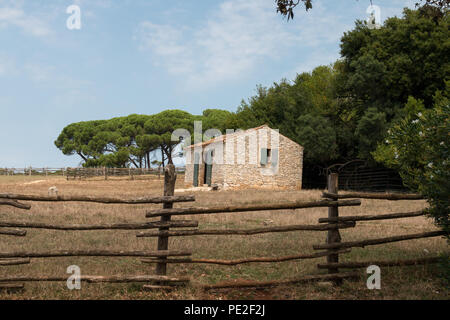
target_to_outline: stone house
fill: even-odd
[[[215,185],[222,189],[239,188],[256,188],[300,190],[302,185],[303,153],[303,147],[264,124],[264,126],[219,136],[205,142],[192,145],[185,148],[186,163],[185,180],[186,187],[208,186]]]

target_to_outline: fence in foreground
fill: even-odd
[[[174,191],[176,176],[174,166],[168,166],[165,171],[164,184],[164,196],[138,199],[118,199],[112,198],[56,196],[52,197],[6,194],[0,194],[0,205],[8,205],[23,209],[31,209],[30,205],[18,201],[61,201],[68,202],[75,201],[94,202],[108,204],[118,203],[127,204],[163,203],[163,208],[146,212],[146,217],[152,219],[145,223],[86,225],[61,225],[26,222],[0,221],[0,235],[9,236],[25,236],[28,228],[66,231],[101,230],[139,230],[136,236],[140,238],[153,237],[159,238],[156,250],[147,252],[137,251],[114,251],[98,248],[87,251],[10,252],[0,252],[0,267],[27,264],[34,259],[41,259],[72,256],[107,257],[118,257],[129,256],[142,258],[142,263],[155,264],[155,275],[129,276],[123,275],[113,276],[83,276],[81,280],[89,282],[144,282],[144,290],[166,289],[190,283],[190,279],[167,276],[167,264],[209,264],[233,266],[250,263],[276,263],[284,261],[293,261],[326,258],[326,263],[318,264],[319,270],[326,269],[328,273],[322,273],[295,278],[270,281],[251,281],[244,283],[229,283],[202,285],[205,290],[226,288],[249,287],[266,287],[315,281],[332,281],[338,285],[343,279],[359,278],[361,274],[357,272],[340,272],[340,270],[360,268],[375,264],[382,266],[392,266],[413,265],[438,262],[439,256],[425,259],[386,261],[369,261],[339,262],[339,257],[350,252],[352,248],[370,246],[422,238],[445,236],[444,231],[435,231],[417,234],[410,234],[348,242],[342,241],[339,230],[355,227],[359,221],[366,221],[390,219],[399,219],[424,215],[425,211],[414,212],[349,216],[339,216],[339,207],[361,205],[361,199],[407,200],[411,201],[421,199],[420,195],[410,194],[362,193],[338,194],[338,174],[330,174],[328,184],[328,191],[324,193],[324,199],[319,201],[300,201],[275,204],[241,205],[230,206],[173,208],[173,202],[195,202],[194,196],[174,196]],[[192,252],[169,250],[169,237],[176,237],[237,235],[235,236],[301,231],[327,232],[326,243],[314,245],[312,253],[273,257],[250,257],[234,260],[222,260],[192,258]],[[254,229],[206,229],[198,228],[200,222],[193,220],[171,219],[178,216],[191,216],[210,214],[233,213],[249,214],[260,211],[277,211],[289,209],[320,208],[328,208],[328,217],[319,219],[319,224],[307,225],[274,226]],[[23,283],[35,281],[67,281],[67,276],[11,276],[0,278],[0,287],[6,289],[23,288]]]

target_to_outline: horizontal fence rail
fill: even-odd
[[[0,259],[0,266],[7,266],[18,265],[29,264],[31,260],[30,258],[22,258],[18,259]]]
[[[396,236],[383,238],[364,240],[360,241],[344,242],[327,244],[319,245],[315,245],[312,247],[316,250],[320,250],[325,249],[327,250],[332,249],[348,248],[355,247],[364,247],[366,246],[382,244],[415,239],[434,237],[443,236],[448,233],[444,231],[433,231],[429,232],[415,234],[407,235]]]
[[[236,229],[196,230],[167,231],[151,232],[144,233],[144,232],[137,234],[137,237],[156,237],[165,236],[169,237],[184,236],[211,235],[253,235],[267,233],[292,232],[293,231],[322,231],[339,228],[342,229],[355,227],[355,223],[343,223],[339,224],[317,225],[295,225],[285,226],[271,227],[252,229]]]
[[[384,214],[378,215],[374,214],[374,215],[351,216],[344,216],[333,218],[319,218],[319,223],[345,222],[356,221],[362,221],[383,220],[403,218],[423,216],[427,214],[426,209],[421,211],[409,212],[404,213],[400,213]]]
[[[190,202],[195,201],[195,196],[191,195],[181,196],[169,196],[149,197],[145,197],[133,199],[125,199],[106,197],[80,196],[43,196],[35,195],[13,194],[0,194],[0,199],[18,200],[27,201],[57,202],[91,202],[107,204],[157,204],[162,203],[185,202]]]
[[[14,200],[6,199],[1,199],[0,197],[0,206],[3,205],[12,206],[21,209],[29,210],[31,209],[31,205],[20,203]]]
[[[156,275],[126,276],[118,275],[120,276],[98,276],[80,275],[80,280],[85,282],[92,283],[119,283],[142,282],[151,282],[155,281],[160,282],[160,281],[167,282],[186,283],[191,280],[188,278],[180,278]],[[9,276],[7,277],[0,277],[0,283],[5,282],[66,282],[68,278],[65,276]]]
[[[354,193],[336,194],[325,192],[323,194],[324,197],[334,199],[345,199],[358,198],[367,199],[390,200],[421,200],[426,199],[422,195],[416,194],[389,193]]]
[[[300,201],[287,203],[283,203],[259,205],[237,206],[206,207],[179,208],[171,209],[161,209],[153,210],[147,213],[146,216],[148,218],[164,216],[181,215],[211,214],[222,213],[230,213],[243,212],[260,211],[283,210],[292,209],[315,208],[319,207],[342,206],[357,206],[361,205],[361,200],[355,200],[333,201],[323,200],[321,201],[308,201],[310,202]]]
[[[442,260],[442,257],[429,257],[427,258],[423,258],[403,260],[393,261],[385,261],[375,260],[363,262],[352,262],[329,264],[318,264],[318,269],[326,269],[331,267],[338,268],[344,268],[348,269],[359,268],[365,268],[371,265],[376,265],[380,267],[383,266],[391,267],[398,266],[405,266],[420,265],[437,263]]]
[[[24,284],[6,283],[0,283],[0,290],[2,290],[8,292],[16,292],[24,289]]]
[[[0,252],[0,258],[45,258],[68,257],[138,257],[154,257],[177,256],[190,256],[192,253],[188,251],[169,250],[163,251],[125,251],[103,250],[59,250],[55,251],[33,252]]]
[[[23,230],[4,229],[0,229],[0,235],[18,236],[21,237],[26,236],[27,232]]]
[[[192,227],[198,227],[198,221],[180,220],[172,220],[174,221],[162,222],[158,221],[141,223],[128,223],[106,224],[75,224],[61,225],[45,223],[12,222],[0,221],[0,227],[14,227],[19,228],[42,229],[52,230],[73,231],[109,230],[137,230],[158,228],[165,227],[177,228]]]
[[[159,259],[142,259],[141,261],[148,264],[164,262],[165,263],[170,263],[174,264],[179,263],[206,264],[213,264],[231,266],[250,263],[270,263],[290,261],[295,260],[314,259],[327,256],[331,254],[339,253],[342,254],[351,252],[351,249],[344,249],[331,252],[321,252],[310,254],[304,254],[294,255],[279,257],[257,257],[251,258],[230,260],[206,259],[193,259],[189,258],[183,259],[167,259],[163,260]]]

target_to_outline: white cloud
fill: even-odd
[[[51,31],[46,22],[39,18],[31,15],[26,14],[22,9],[15,7],[4,7],[0,9],[0,27],[6,27],[12,25],[20,28],[26,33],[36,36],[40,37],[45,36],[51,33]]]
[[[280,48],[293,39],[293,35],[283,30],[281,22],[273,13],[274,9],[270,2],[254,0],[235,0],[223,2],[220,6],[217,13],[213,14],[206,22],[197,28],[184,26],[160,25],[148,21],[141,23],[137,38],[140,40],[140,47],[150,51],[155,64],[164,67],[170,74],[186,78],[188,85],[197,87],[241,77],[254,68],[262,58],[275,58],[279,56]]]
[[[289,53],[288,49],[297,48],[303,49],[309,47],[313,48],[321,45],[336,42],[349,26],[343,24],[318,2],[313,10],[307,13],[300,12],[294,21],[288,23],[275,13],[274,2],[257,0],[227,0],[220,4],[216,11],[209,15],[205,22],[197,26],[181,26],[166,24],[157,24],[148,21],[142,22],[136,36],[140,43],[140,48],[149,51],[154,64],[165,69],[171,75],[183,79],[186,85],[190,88],[208,87],[226,81],[233,81],[241,79],[259,68],[263,68],[266,60],[279,60]]]

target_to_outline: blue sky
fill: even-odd
[[[257,84],[268,86],[282,78],[293,79],[297,73],[308,71],[319,65],[332,63],[339,58],[339,40],[344,32],[353,29],[355,19],[366,19],[370,0],[314,0],[314,10],[307,13],[299,7],[293,21],[288,22],[276,14],[274,0],[0,0],[0,99],[1,135],[0,167],[50,167],[77,166],[80,160],[77,156],[66,157],[52,144],[64,126],[74,122],[123,116],[133,113],[152,114],[170,108],[179,108],[198,115],[206,108],[221,108],[235,111],[241,100],[253,96]],[[373,4],[380,7],[382,21],[391,16],[400,16],[404,6],[414,7],[414,0],[374,0]],[[70,30],[65,26],[69,15],[65,10],[73,3],[81,8],[81,30]]]

